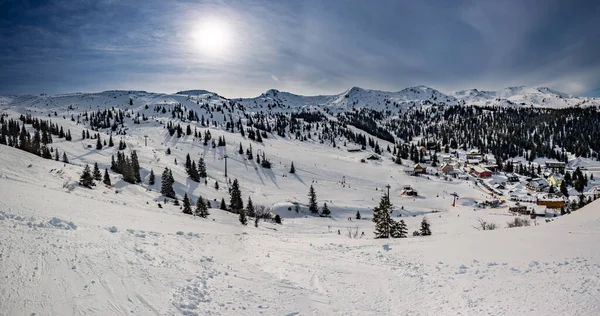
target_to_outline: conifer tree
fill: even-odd
[[[69,161],[67,157],[66,152],[63,152],[63,156],[62,159],[63,163],[69,163]]]
[[[59,161],[60,158],[58,149],[56,150],[55,151],[55,161]]]
[[[186,156],[186,160],[185,165],[186,171],[188,174],[189,176],[191,167],[191,160],[189,152]]]
[[[393,221],[392,219],[392,225],[391,229],[390,234],[392,238],[407,238],[407,233],[408,231],[407,226],[403,220],[397,221]]]
[[[239,220],[242,225],[247,225],[247,219],[246,214],[244,209],[241,209],[239,212]]]
[[[296,170],[293,162],[292,160],[290,169],[289,173],[295,174]]]
[[[215,185],[214,186],[216,190],[219,190],[219,185],[217,180],[215,180]]]
[[[100,137],[99,133],[98,135],[97,133],[97,139],[96,148],[97,150],[101,150],[103,147]]]
[[[208,210],[208,206],[204,201],[202,197],[200,196],[197,201],[196,206],[196,215],[202,217],[202,218],[206,218],[209,214]]]
[[[108,170],[109,169],[105,168],[105,172],[103,178],[103,183],[108,186],[111,186],[111,180],[109,175]]]
[[[274,218],[275,223],[280,224],[282,224],[281,218],[279,214],[276,214]]]
[[[248,197],[248,201],[246,205],[246,212],[249,217],[256,217],[256,215],[251,197]]]
[[[331,213],[328,207],[326,202],[325,202],[322,208],[321,215],[321,216],[328,217],[329,217]]]
[[[360,211],[357,211],[356,215],[356,219],[359,220],[361,219],[361,216]]]
[[[238,179],[234,179],[233,183],[231,187],[230,198],[230,204],[233,212],[241,212],[243,209],[243,203],[241,195],[241,191],[239,187]]]
[[[309,196],[309,210],[314,214],[318,213],[318,208],[316,194],[313,186],[311,185],[308,196]]]
[[[102,175],[97,162],[95,164],[94,162],[93,176],[94,180],[98,181],[102,180]]]
[[[109,137],[109,141],[108,145],[109,147],[113,147],[114,145],[113,139],[112,136],[112,132]]]
[[[379,205],[373,209],[373,222],[375,222],[375,238],[389,238],[394,221],[391,219],[390,212],[392,206],[387,196],[383,196],[380,201]]]
[[[198,165],[198,171],[199,177],[204,178],[208,177],[207,176],[206,166],[204,160],[202,156],[199,160]]]
[[[149,175],[149,185],[154,185],[155,183],[155,176],[152,168]]]
[[[242,146],[242,144],[240,143],[238,152],[239,154],[243,154],[244,152]]]
[[[136,152],[134,149],[131,154],[131,168],[133,175],[135,179],[135,183],[141,183],[140,167],[138,157]]]
[[[89,166],[87,163],[80,178],[79,184],[82,186],[89,188],[91,188],[94,184],[94,179]]]
[[[162,174],[161,179],[161,194],[167,197],[172,198],[174,199],[176,196],[173,187],[174,180],[171,171],[167,168],[166,167]]]
[[[430,229],[430,225],[425,217],[424,217],[421,223],[420,235],[423,236],[428,236],[432,234]]]
[[[220,208],[222,210],[227,210],[227,207],[224,199],[223,197],[221,201]]]
[[[192,213],[192,211],[190,201],[186,192],[183,199],[183,209],[182,211],[183,213],[191,215]]]
[[[564,196],[568,197],[569,195],[569,194],[566,182],[567,181],[563,180],[560,185],[560,191]]]

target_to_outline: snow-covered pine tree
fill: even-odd
[[[112,136],[112,132],[109,137],[109,141],[108,145],[109,147],[113,147],[114,145],[113,139]]]
[[[108,186],[111,186],[111,180],[109,175],[108,170],[109,169],[105,168],[105,172],[103,178],[103,183]]]
[[[290,173],[294,174],[296,171],[293,161],[292,160],[290,169],[289,173]]]
[[[331,213],[328,207],[326,202],[325,202],[322,208],[321,215],[321,216],[328,217],[329,217]]]
[[[246,212],[249,217],[256,217],[256,215],[252,200],[251,201],[251,197],[248,197],[248,201],[246,205]]]
[[[227,210],[227,208],[224,198],[222,198],[220,205],[220,209],[223,210]]]
[[[183,199],[183,208],[182,212],[186,214],[192,214],[192,211],[190,201],[186,192]]]
[[[392,206],[389,200],[386,196],[382,196],[380,203],[373,211],[373,220],[375,223],[375,238],[390,238],[391,227],[394,223],[389,214]]]
[[[68,156],[67,158],[66,152],[63,152],[63,154],[62,159],[63,163],[69,163]]]
[[[84,187],[91,188],[94,184],[94,179],[89,165],[87,163],[84,168],[83,172],[80,178],[79,184]]]
[[[102,180],[102,175],[97,162],[95,164],[94,162],[93,176],[94,180],[98,181]]]
[[[185,168],[187,173],[188,173],[189,176],[190,174],[191,164],[191,160],[189,152],[186,156]]]
[[[318,213],[318,207],[317,202],[316,193],[313,186],[311,185],[308,196],[309,196],[309,210],[313,213],[315,214]]]
[[[428,222],[426,217],[423,217],[423,219],[421,223],[420,235],[423,236],[428,236],[432,234],[431,230],[430,229],[430,225]]]
[[[196,204],[196,215],[201,217],[203,218],[207,218],[205,217],[209,216],[208,208],[209,206],[205,203],[204,199],[200,196],[199,197]],[[206,202],[208,203],[208,199]]]
[[[390,235],[393,238],[407,238],[407,227],[404,221],[405,220],[396,221],[392,220]]]

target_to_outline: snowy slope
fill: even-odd
[[[545,87],[531,88],[522,86],[510,87],[496,91],[480,91],[476,89],[464,90],[459,91],[452,94],[453,96],[462,101],[461,104],[467,104],[487,106],[528,106],[554,108],[561,108],[577,106],[595,106],[600,105],[600,100],[593,98],[579,97],[561,92]]]
[[[8,315],[172,315],[388,315],[392,314],[429,315],[465,314],[472,315],[592,315],[599,314],[600,256],[596,247],[600,239],[600,201],[572,214],[539,226],[483,232],[470,228],[476,216],[501,222],[511,217],[484,211],[475,215],[471,208],[459,206],[449,211],[428,215],[434,230],[432,237],[395,240],[349,239],[345,235],[347,228],[356,226],[368,234],[373,228],[369,220],[348,223],[343,217],[347,215],[334,209],[333,219],[287,217],[282,225],[261,223],[259,228],[240,226],[235,215],[212,209],[209,219],[192,219],[170,204],[159,210],[151,200],[156,193],[134,186],[115,195],[114,188],[97,188],[90,190],[68,184],[76,180],[81,168],[43,159],[3,146],[0,152],[0,267],[2,312]],[[409,227],[414,229],[420,220],[419,216],[406,218]],[[339,196],[321,188],[316,191],[329,196]],[[300,172],[303,182],[311,177]],[[400,204],[399,198],[393,197],[394,204]]]

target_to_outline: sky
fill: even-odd
[[[0,0],[0,94],[17,94],[92,92],[111,90],[142,90],[156,92],[172,92],[191,89],[206,89],[231,98],[256,96],[270,88],[307,95],[340,93],[353,86],[391,91],[422,84],[447,92],[472,88],[495,90],[511,86],[542,86],[577,95],[600,94],[600,1],[518,0],[390,0],[273,0],[142,1],[114,0],[35,1],[27,0]]]

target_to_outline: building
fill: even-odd
[[[471,172],[476,176],[480,178],[488,178],[492,176],[492,172],[488,169],[483,168],[479,166],[475,166],[471,168]]]
[[[566,163],[557,161],[546,161],[545,164],[546,168],[552,170],[553,172],[564,173],[565,167],[566,167]]]
[[[402,190],[401,195],[406,196],[418,196],[418,194],[417,190],[413,189],[411,186],[407,185],[403,187],[403,192]]]
[[[427,168],[417,163],[417,164],[414,165],[413,169],[413,173],[416,174],[425,174]]]
[[[444,174],[448,174],[453,172],[454,171],[454,167],[451,165],[447,163],[443,163],[445,164],[442,164],[439,170]]]
[[[561,184],[563,180],[563,176],[559,174],[551,174],[547,179],[549,184],[553,186],[560,187]]]
[[[549,184],[547,180],[542,178],[534,178],[536,179],[531,179],[527,185],[527,188],[532,191],[536,192],[540,192],[545,190],[545,189],[549,187]]]
[[[471,150],[470,152],[466,154],[466,160],[469,161],[477,161],[477,163],[479,163],[483,160],[483,156],[479,151],[475,150]]]
[[[508,174],[507,177],[507,182],[513,183],[520,182],[519,177],[515,174]]]

